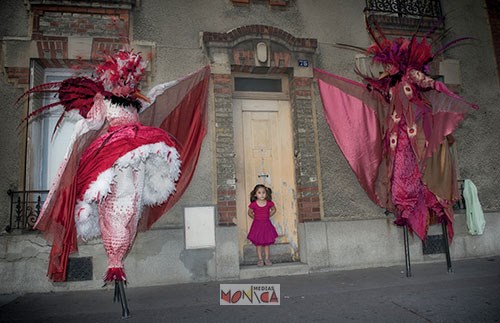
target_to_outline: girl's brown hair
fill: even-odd
[[[260,188],[264,188],[265,189],[267,194],[266,196],[266,200],[271,201],[272,199],[272,192],[271,188],[264,186],[266,185],[261,184],[257,184],[251,192],[250,195],[250,202],[255,202],[253,201],[257,200],[256,195],[257,190]]]

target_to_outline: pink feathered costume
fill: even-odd
[[[448,224],[448,235],[450,242],[453,236],[453,205],[459,198],[454,162],[449,149],[449,137],[469,110],[478,107],[467,102],[452,92],[442,83],[434,80],[425,74],[432,59],[446,49],[447,45],[433,54],[424,37],[419,43],[415,36],[410,39],[398,38],[391,41],[382,35],[373,38],[377,41],[367,51],[375,63],[381,63],[386,71],[378,78],[364,76],[366,84],[355,82],[315,68],[314,74],[318,82],[326,118],[336,141],[364,189],[372,201],[396,215],[396,224],[405,225],[425,242],[429,225],[433,217]],[[369,28],[373,36],[375,32]]]

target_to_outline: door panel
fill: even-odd
[[[237,187],[237,212],[241,251],[240,258],[243,258],[244,247],[252,244],[246,238],[252,222],[247,213],[250,192],[256,184],[263,184],[273,189],[273,200],[276,204],[277,212],[271,219],[278,232],[279,236],[276,240],[276,244],[288,245],[291,259],[298,260],[297,221],[294,166],[290,110],[289,101],[271,100],[234,100],[235,139]]]

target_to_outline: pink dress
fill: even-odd
[[[254,214],[254,218],[247,238],[256,246],[265,246],[270,245],[275,243],[275,239],[279,236],[277,232],[270,220],[270,210],[275,204],[271,201],[267,201],[266,205],[261,207],[255,202],[250,203],[248,207],[253,210]]]

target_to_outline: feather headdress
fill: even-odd
[[[392,69],[389,74],[394,75],[399,73],[404,74],[408,71],[413,69],[428,74],[429,72],[429,64],[439,55],[451,47],[465,40],[474,39],[471,37],[462,37],[449,42],[444,45],[433,53],[431,44],[427,43],[427,39],[445,20],[439,19],[433,27],[418,41],[416,32],[409,38],[405,38],[401,37],[389,40],[383,32],[375,20],[368,21],[366,17],[366,27],[374,42],[367,50],[367,53],[372,56],[372,61],[383,65],[388,69]]]
[[[95,77],[88,77],[82,76],[69,78],[62,81],[43,84],[35,87],[27,91],[16,101],[16,105],[23,99],[32,94],[37,93],[54,93],[58,95],[58,101],[44,106],[29,114],[23,121],[23,122],[48,110],[57,106],[62,105],[64,110],[55,127],[54,133],[63,120],[66,113],[72,110],[77,110],[82,117],[87,118],[88,111],[92,108],[96,94],[99,93],[108,99],[113,98],[122,103],[127,103],[140,108],[140,100],[149,101],[146,97],[140,93],[139,84],[148,62],[143,61],[141,56],[130,51],[121,50],[113,56],[108,56],[105,61],[96,67],[95,72]]]
[[[141,56],[132,52],[124,51],[120,51],[114,56],[109,56],[103,64],[99,65],[96,69],[97,78],[99,82],[101,82],[105,90],[112,93],[115,96],[125,98],[137,98],[139,82],[145,70],[147,63],[142,60]]]

